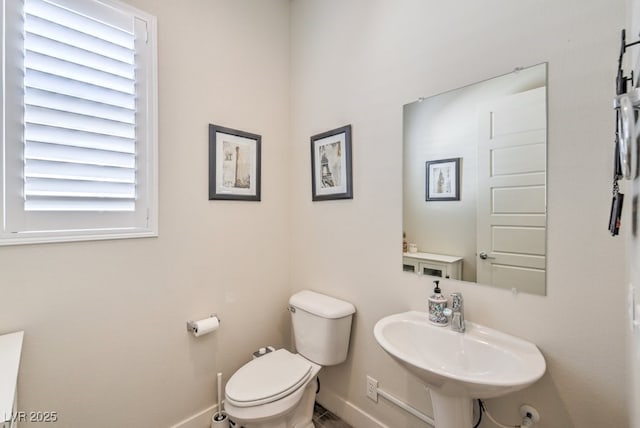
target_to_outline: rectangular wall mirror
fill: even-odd
[[[546,235],[547,213],[546,207],[547,155],[547,64],[540,64],[430,97],[422,98],[403,107],[403,231],[406,248],[403,244],[403,271],[473,282],[542,295],[546,295]]]

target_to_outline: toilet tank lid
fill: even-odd
[[[290,305],[321,317],[331,319],[342,318],[353,314],[356,310],[353,304],[333,297],[307,290],[303,290],[291,296],[289,303]]]

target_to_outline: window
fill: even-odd
[[[157,235],[157,135],[155,18],[121,3],[110,0],[4,0],[4,76],[2,98],[2,151],[0,155],[0,199],[2,227],[0,244],[117,238]]]

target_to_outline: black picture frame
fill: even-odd
[[[311,136],[311,167],[312,189],[312,200],[317,201],[346,199],[353,199],[352,168],[352,129],[350,124],[342,127]]]
[[[426,161],[425,169],[426,177],[425,201],[460,201],[460,164],[461,158],[450,158],[445,159]]]
[[[261,201],[261,136],[256,134],[213,124],[209,124],[209,200],[226,200]]]

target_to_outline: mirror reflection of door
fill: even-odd
[[[546,212],[546,88],[542,87],[501,98],[484,105],[479,110],[477,244],[477,282],[507,288],[517,287],[521,291],[538,293],[545,288]]]

